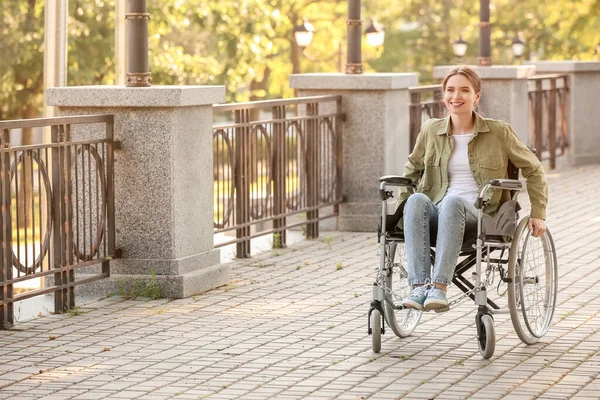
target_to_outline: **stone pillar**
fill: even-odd
[[[579,165],[592,164],[600,162],[600,132],[598,128],[600,124],[600,114],[598,110],[598,101],[597,97],[600,92],[600,62],[572,61],[529,61],[525,63],[535,66],[538,74],[552,74],[559,73],[568,75],[568,105],[567,118],[569,137],[569,143],[568,160],[571,165]]]
[[[329,73],[291,75],[290,86],[298,91],[298,96],[325,95],[341,95],[343,111],[347,114],[343,127],[343,187],[344,202],[341,206],[338,221],[338,229],[344,231],[375,231],[381,214],[381,203],[378,192],[379,188],[378,177],[387,174],[401,174],[409,152],[409,111],[410,99],[408,87],[418,85],[418,75],[414,73],[389,73],[352,75]]]
[[[490,67],[470,66],[478,73],[482,80],[482,95],[479,110],[484,116],[505,121],[509,123],[524,143],[528,143],[529,127],[528,83],[527,79],[535,74],[535,66],[509,66],[499,65]],[[442,80],[455,66],[435,66],[434,71],[434,77]]]
[[[155,275],[165,297],[184,298],[228,283],[230,269],[227,265],[220,265],[220,251],[213,249],[213,185],[212,104],[225,101],[225,89],[221,86],[156,86],[145,88],[128,88],[122,86],[56,87],[46,91],[48,105],[57,106],[59,115],[114,114],[114,139],[121,142],[121,149],[115,151],[115,203],[117,248],[122,249],[122,259],[111,261],[111,280],[97,282],[99,286],[93,289],[95,295],[115,293],[118,285],[145,282]],[[73,140],[90,138],[90,130],[73,131]]]

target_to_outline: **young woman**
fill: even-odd
[[[509,161],[521,170],[526,182],[531,204],[529,228],[535,238],[545,232],[545,211],[547,203],[547,185],[542,165],[532,152],[524,145],[506,122],[481,117],[475,110],[481,97],[481,79],[473,69],[463,66],[452,70],[444,80],[442,85],[444,102],[449,114],[446,118],[429,120],[425,122],[405,166],[404,175],[417,184],[417,192],[409,197],[407,193],[401,193],[400,201],[407,199],[404,209],[404,228],[409,282],[414,288],[410,296],[404,299],[403,306],[420,310],[441,312],[449,310],[446,296],[447,286],[451,282],[462,244],[465,229],[476,232],[477,212],[474,203],[484,185],[493,178],[507,178],[507,169]],[[493,215],[505,198],[500,191],[495,191],[483,212]],[[437,232],[435,262],[431,276],[430,245],[430,231]]]

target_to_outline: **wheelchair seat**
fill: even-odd
[[[516,228],[516,223],[520,206],[516,200],[511,200],[502,204],[496,215],[492,216],[484,215],[483,223],[482,227],[486,242],[506,243],[510,241]],[[393,214],[386,216],[386,234],[387,240],[403,242],[405,239],[403,230],[398,225],[403,215],[404,208],[406,200],[398,206]],[[471,227],[465,230],[461,248],[461,253],[467,253],[474,252],[477,238],[477,227]],[[437,229],[430,229],[430,244],[432,248],[436,247]]]

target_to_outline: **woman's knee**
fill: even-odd
[[[427,196],[421,193],[415,193],[410,196],[407,201],[406,205],[404,209],[404,216],[405,222],[408,218],[412,220],[416,218],[418,220],[428,215],[431,201]]]
[[[413,193],[408,199],[406,205],[406,207],[411,208],[420,208],[428,206],[431,201],[425,194],[419,193]]]
[[[442,200],[441,207],[441,211],[446,210],[452,212],[461,211],[465,210],[465,201],[466,201],[463,197],[459,196],[447,196]]]

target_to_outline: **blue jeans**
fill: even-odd
[[[448,196],[443,198],[441,202],[436,205],[425,195],[421,193],[415,193],[409,197],[404,209],[404,227],[406,251],[408,266],[408,277],[410,285],[423,284],[428,280],[434,283],[450,284],[462,245],[465,229],[476,232],[477,226],[477,209],[470,202],[459,196]],[[436,254],[433,269],[433,279],[431,279],[430,236],[430,229],[433,233],[437,232],[436,241]]]

